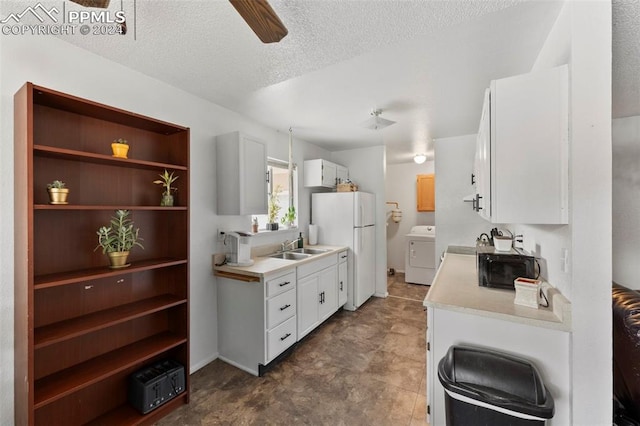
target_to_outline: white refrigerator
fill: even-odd
[[[348,261],[348,298],[344,308],[348,310],[355,310],[373,295],[375,290],[375,194],[363,192],[338,192],[334,193],[312,193],[312,204],[311,209],[312,223],[318,226],[318,244],[345,246],[350,247]]]

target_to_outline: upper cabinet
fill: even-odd
[[[265,143],[257,139],[239,132],[234,132],[227,134],[216,136],[216,170],[217,192],[217,211],[219,215],[236,215],[267,214],[267,186],[269,178],[267,168],[267,148]]]
[[[555,68],[493,81],[486,94],[478,136],[473,180],[475,187],[476,195],[473,205],[480,215],[493,223],[556,224],[568,224],[568,66]]]
[[[435,211],[435,183],[434,174],[421,174],[417,176],[417,180],[416,184],[417,188],[417,212],[430,212]]]
[[[348,169],[345,167],[322,159],[304,160],[304,187],[317,187],[336,188],[337,184],[345,181],[349,179]]]

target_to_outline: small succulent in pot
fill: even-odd
[[[172,187],[171,184],[177,180],[180,176],[174,176],[175,171],[170,173],[165,169],[163,174],[159,174],[161,179],[153,181],[154,184],[161,184],[164,188],[164,192],[162,193],[161,206],[165,206],[169,207],[174,205],[174,198],[171,192],[173,191],[177,191],[177,187]]]
[[[127,210],[116,210],[115,215],[111,218],[110,225],[100,227],[96,233],[98,236],[98,244],[94,251],[101,247],[103,252],[108,255],[111,263],[111,268],[120,268],[129,266],[126,262],[129,252],[134,246],[138,246],[144,249],[141,243],[142,239],[139,235],[139,228],[135,228],[132,220],[128,217],[130,212]]]
[[[123,138],[120,138],[113,140],[111,145],[113,154],[113,157],[122,158],[127,158],[127,154],[129,149],[128,141]]]
[[[67,204],[67,199],[69,192],[69,190],[64,182],[59,180],[55,180],[48,184],[47,185],[47,189],[49,194],[50,200],[50,204]]]

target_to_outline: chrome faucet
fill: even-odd
[[[293,244],[297,244],[298,241],[296,240],[291,241],[287,240],[285,240],[285,241],[281,243],[281,251],[284,252],[288,250],[292,250],[294,248]]]

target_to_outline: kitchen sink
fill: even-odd
[[[284,252],[271,255],[267,257],[289,260],[302,260],[307,258],[311,256],[311,254],[309,253],[302,253],[298,252],[288,251],[289,252]]]
[[[313,255],[325,253],[331,250],[325,249],[305,248],[299,248],[291,251],[295,253],[300,253]]]

